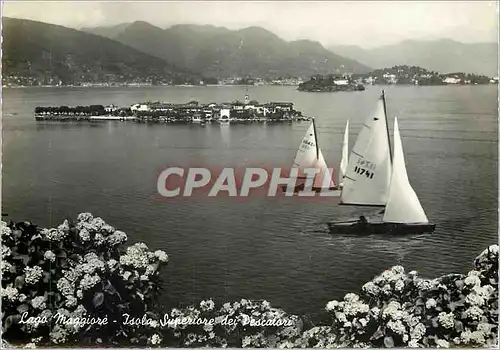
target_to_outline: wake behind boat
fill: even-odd
[[[361,234],[369,235],[373,234],[394,233],[398,234],[409,233],[418,233],[433,232],[435,228],[435,224],[429,223],[428,219],[415,192],[411,186],[408,179],[397,118],[394,119],[394,154],[391,179],[383,218],[381,222],[369,222],[362,216],[358,222],[349,221],[345,222],[334,222],[328,224],[330,233],[338,233]]]

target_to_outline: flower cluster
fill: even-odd
[[[466,275],[453,274],[430,280],[420,278],[416,272],[405,273],[401,266],[396,266],[384,272],[363,286],[361,296],[346,295],[342,302],[332,301],[326,304],[326,308],[333,316],[333,328],[332,335],[336,340],[337,345],[348,347],[359,346],[392,347],[412,347],[491,346],[497,343],[498,319],[498,246],[491,246],[477,257],[474,264],[475,269]],[[360,323],[359,330],[353,325]],[[366,309],[369,304],[371,309]]]
[[[1,224],[2,276],[2,313],[3,337],[15,343],[19,339],[31,339],[27,347],[81,344],[83,339],[88,345],[101,344],[114,344],[125,341],[137,346],[160,346],[164,339],[162,333],[155,333],[148,327],[125,325],[121,322],[109,322],[104,326],[97,324],[86,325],[80,322],[56,322],[62,317],[67,319],[98,318],[121,319],[124,312],[136,318],[155,309],[153,302],[159,286],[159,270],[161,265],[168,261],[166,253],[149,251],[145,244],[136,244],[124,254],[121,246],[127,239],[127,235],[89,213],[81,213],[75,222],[65,221],[55,228],[45,229],[39,228],[28,222]],[[20,315],[25,313],[41,321],[19,323]],[[147,283],[141,280],[141,276],[147,276]],[[131,274],[133,278],[123,278]],[[83,328],[86,335],[82,338]],[[137,261],[145,263],[140,266]]]

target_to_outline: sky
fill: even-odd
[[[311,39],[321,42],[324,46],[341,45],[356,45],[366,48],[370,48],[392,44],[408,39],[427,40],[446,38],[464,42],[498,42],[498,7],[496,1],[320,1],[316,2],[288,1],[261,1],[245,2],[211,1],[154,2],[146,1],[123,2],[119,1],[54,1],[50,2],[14,0],[3,0],[2,16],[30,19],[76,28],[113,25],[141,20],[163,28],[178,24],[210,24],[231,29],[238,29],[250,26],[260,26],[273,32],[285,40]]]

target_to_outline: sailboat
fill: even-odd
[[[390,184],[383,218],[381,222],[369,222],[365,220],[357,222],[328,223],[330,233],[356,233],[369,234],[392,233],[418,233],[433,232],[435,228],[435,224],[429,223],[428,219],[415,192],[409,182],[404,157],[401,138],[399,130],[397,117],[394,121],[394,154]]]
[[[327,165],[317,140],[317,133],[314,119],[313,119],[303,138],[296,154],[292,168],[298,168],[297,183],[294,191],[298,191],[304,189],[307,176],[306,169],[310,169],[315,168],[319,170],[315,176],[313,181],[312,190],[318,192],[324,189],[337,190],[338,188],[333,178],[333,171],[327,167]],[[330,176],[330,181],[326,180],[324,176]],[[286,186],[281,187],[286,191]]]
[[[392,164],[391,147],[390,147],[384,91],[382,94],[378,101],[374,112],[367,119],[364,123],[351,152],[348,163],[343,178],[343,183],[340,204],[347,205],[374,206],[384,206],[387,202],[387,195],[391,179]]]
[[[345,175],[347,171],[348,161],[348,149],[349,127],[349,120],[347,120],[344,135],[342,146],[342,150],[341,159],[339,170],[339,187],[342,188],[343,186],[343,180]]]

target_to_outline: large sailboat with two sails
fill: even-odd
[[[397,118],[394,118],[394,128],[393,133],[394,149],[391,148],[385,98],[385,94],[383,90],[374,112],[364,123],[349,157],[347,168],[344,177],[340,201],[340,205],[373,206],[384,207],[382,220],[370,222],[363,217],[358,221],[333,222],[328,224],[331,233],[355,233],[368,234],[391,233],[421,233],[434,231],[436,225],[430,223],[421,205],[419,200],[408,179],[401,139]]]

